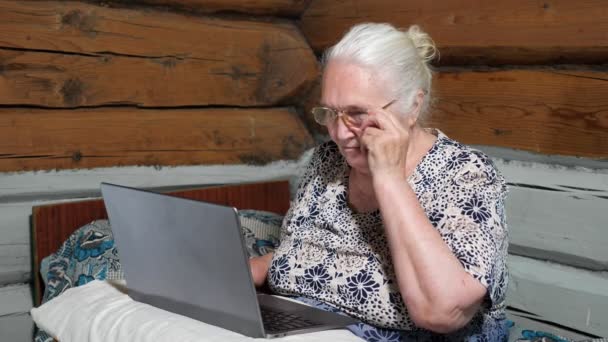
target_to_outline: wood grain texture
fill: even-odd
[[[492,158],[495,164],[510,185],[506,203],[507,220],[509,227],[510,253],[544,260],[548,260],[571,266],[597,271],[608,271],[608,251],[605,245],[605,231],[608,226],[608,220],[604,208],[608,207],[608,160],[604,164],[604,169],[593,169],[569,167],[559,165]]]
[[[253,106],[295,102],[294,98],[307,89],[319,74],[316,58],[296,27],[289,23],[274,23],[187,16],[164,12],[99,7],[76,2],[2,1],[0,5],[0,102],[4,104],[61,107],[94,106],[123,103],[144,106],[224,105]]]
[[[28,312],[32,307],[32,303],[31,288],[29,284],[13,284],[8,286],[0,287],[0,304],[0,316],[16,314]]]
[[[0,246],[0,286],[17,283],[26,282],[31,279],[31,246],[29,241],[22,243],[1,242]]]
[[[165,165],[230,164],[264,164],[274,160],[296,159],[313,144],[311,136],[296,115],[290,109],[214,109],[148,110],[117,107],[113,108],[71,110],[0,109],[0,171],[88,168],[130,165]]]
[[[591,334],[598,336],[608,336],[608,294],[606,290],[608,286],[608,276],[603,272],[591,272],[538,260],[510,255],[508,264],[510,276],[507,298],[507,305],[537,315],[540,319]]]
[[[39,275],[40,263],[43,258],[56,251],[72,232],[78,228],[96,219],[106,219],[107,215],[103,200],[83,201],[33,207],[34,275],[35,293],[36,303],[40,303],[41,296],[43,289],[43,282]],[[284,215],[289,207],[289,183],[285,181],[275,182],[259,183],[177,191],[169,193],[175,196],[196,200],[200,200],[223,205],[227,205],[242,209],[252,209],[269,211]]]
[[[226,12],[230,13],[234,12],[244,14],[265,15],[296,17],[300,17],[309,4],[311,0],[108,0],[104,1],[104,3],[114,4],[113,3],[129,5],[139,4],[163,6],[170,8],[175,8],[196,13],[222,13]]]
[[[301,21],[301,29],[315,51],[319,52],[336,43],[351,26],[363,22],[388,22],[398,27],[408,27],[413,24],[419,24],[436,41],[441,53],[441,63],[454,65],[467,64],[526,64],[559,63],[605,63],[608,58],[608,7],[604,0],[584,0],[580,1],[560,0],[531,1],[525,0],[478,1],[472,0],[419,1],[383,0],[314,0],[304,14]]]
[[[555,154],[597,158],[608,158],[608,72],[597,71],[547,70],[510,70],[485,72],[465,71],[441,72],[437,74],[435,101],[430,116],[429,126],[440,128],[450,137],[467,144],[486,145],[506,147],[547,154]]]
[[[241,164],[178,166],[172,167],[140,166],[117,167],[73,170],[60,170],[45,172],[30,171],[26,172],[13,172],[0,174],[0,204],[13,205],[30,204],[43,201],[71,200],[75,198],[99,197],[101,195],[99,187],[100,182],[106,181],[118,184],[128,184],[134,187],[150,189],[176,189],[180,187],[190,187],[197,185],[230,184],[246,182],[260,182],[281,179],[292,179],[305,170],[313,149],[309,149],[299,160],[283,160],[264,165]],[[7,216],[1,216],[2,222],[9,223],[19,221],[20,226],[25,225],[20,218],[14,219]]]
[[[34,334],[34,323],[29,313],[23,313],[0,317],[0,331],[4,341],[19,342],[31,342]],[[4,303],[0,301],[0,305],[1,307]]]
[[[509,187],[509,193],[506,205],[510,235],[510,242],[509,251],[513,254],[558,262],[562,264],[598,271],[608,271],[608,251],[606,247],[606,227],[608,227],[608,218],[604,211],[608,206],[608,199],[592,195],[586,195],[576,190],[564,191],[552,190],[552,188],[541,188],[535,189],[533,184],[526,184],[518,185],[514,184]]]

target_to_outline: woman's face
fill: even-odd
[[[364,111],[371,109],[378,109],[391,100],[382,90],[381,81],[368,69],[349,62],[339,61],[331,61],[326,67],[323,75],[321,105],[335,110]],[[351,167],[365,173],[370,173],[367,161],[367,152],[362,151],[356,136],[352,131],[347,128],[342,120],[338,119],[327,125],[328,131],[331,138],[338,146],[341,153]]]

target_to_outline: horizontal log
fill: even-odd
[[[296,115],[290,109],[210,109],[202,110],[188,109],[150,110],[117,107],[113,108],[70,110],[0,109],[0,171],[13,171],[86,168],[133,165],[150,165],[155,166],[213,164],[265,164],[275,160],[296,159],[313,144],[312,138]]]
[[[27,202],[23,203],[12,203],[4,204],[0,203],[0,242],[0,278],[0,286],[18,283],[24,283],[28,282],[32,279],[31,274],[31,257],[30,216],[32,213],[32,207],[39,204],[33,202]]]
[[[30,243],[29,241],[24,244],[0,244],[0,286],[3,285],[19,282],[28,282],[31,278],[31,250]]]
[[[131,5],[137,4],[154,5],[180,9],[198,13],[212,13],[233,12],[246,14],[263,15],[269,15],[295,17],[300,17],[310,2],[312,0],[256,0],[252,1],[234,0],[104,0],[103,2],[107,4],[114,4],[112,3]]]
[[[590,195],[584,195],[576,191],[559,191],[547,189],[534,189],[532,185],[511,185],[506,207],[510,232],[510,253],[559,262],[563,264],[600,271],[608,271],[608,251],[605,243],[608,239],[605,229],[608,225],[608,218],[605,213],[605,209],[608,205],[607,199]]]
[[[604,169],[592,169],[580,167],[568,167],[560,165],[493,158],[495,164],[510,184],[506,205],[506,209],[509,228],[510,252],[514,254],[552,261],[567,265],[598,271],[608,271],[608,249],[606,249],[608,217],[604,213],[608,203],[608,163],[604,163]]]
[[[540,319],[591,334],[598,336],[608,336],[608,294],[606,290],[608,286],[608,277],[605,273],[585,271],[574,268],[532,259],[510,255],[509,260],[509,269],[510,277],[507,298],[507,304],[515,308],[535,314]]]
[[[300,93],[307,90],[318,74],[318,66],[314,55],[296,27],[288,23],[274,23],[232,20],[186,16],[158,11],[142,11],[100,7],[74,2],[3,1],[0,5],[0,101],[4,104],[56,107],[96,106],[107,104],[127,103],[145,106],[225,105],[254,106],[293,102]]]
[[[21,342],[31,342],[34,334],[34,324],[30,315],[29,313],[23,313],[0,317],[0,332],[2,332],[2,337],[4,341]],[[0,306],[4,305],[0,302]]]
[[[29,312],[33,305],[31,288],[29,284],[13,284],[8,286],[0,287],[0,316]]]
[[[212,62],[195,59],[178,60],[174,58],[144,59],[114,56],[91,57],[75,55],[4,50],[0,50],[0,76],[0,102],[9,105],[33,105],[49,107],[80,107],[106,105],[126,104],[144,107],[170,107],[192,105],[257,105],[287,102],[299,93],[301,86],[307,87],[296,74],[265,74],[265,69],[257,66],[233,65],[223,62]],[[277,84],[283,84],[287,88],[277,88]]]
[[[119,184],[127,184],[134,187],[158,190],[207,185],[229,184],[247,182],[269,181],[294,178],[306,167],[310,154],[311,149],[304,154],[300,160],[290,160],[275,162],[265,165],[206,165],[167,167],[149,166],[136,166],[73,170],[58,170],[51,172],[38,172],[34,171],[14,173],[0,173],[0,204],[14,205],[18,206],[20,202],[59,200],[75,198],[100,197],[99,185],[101,181]],[[12,229],[15,222],[19,221],[19,227],[29,228],[29,222],[25,216],[13,219],[10,215],[0,215],[0,225]],[[297,182],[293,182],[292,187],[297,186]]]
[[[440,72],[436,79],[435,103],[431,111],[429,125],[440,128],[449,136],[467,144],[498,146],[519,149],[546,154],[556,154],[595,158],[608,158],[608,72],[595,71],[543,70],[510,70],[482,72],[466,71]]]
[[[419,23],[436,42],[441,52],[441,63],[454,65],[467,64],[532,64],[555,63],[605,63],[608,58],[608,20],[608,8],[604,0],[584,0],[580,1],[560,0],[533,1],[521,0],[505,0],[489,2],[469,0],[426,1],[373,0],[314,0],[303,15],[300,27],[315,51],[319,52],[336,43],[351,26],[363,22],[389,22],[400,28]]]

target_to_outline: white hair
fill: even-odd
[[[389,95],[398,100],[397,104],[401,112],[407,112],[412,111],[416,94],[421,90],[424,94],[424,99],[419,114],[419,118],[423,117],[428,110],[431,97],[432,70],[429,62],[438,54],[434,43],[428,34],[422,31],[418,25],[412,25],[406,30],[400,30],[389,24],[383,23],[364,23],[352,27],[346,35],[334,46],[326,50],[323,56],[322,62],[325,67],[330,61],[339,59],[355,63],[379,73],[380,77],[387,82]]]

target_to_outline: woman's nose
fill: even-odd
[[[354,133],[348,128],[341,117],[337,117],[335,121],[328,125],[329,133],[334,136],[337,140],[341,141],[345,141],[350,139],[354,137]]]

